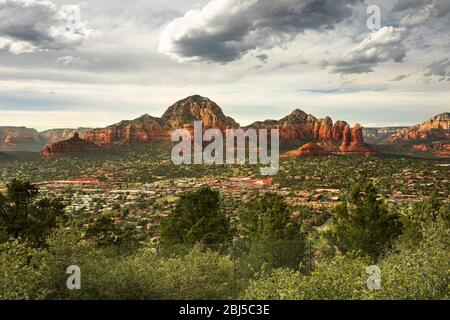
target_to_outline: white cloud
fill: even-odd
[[[58,50],[68,48],[74,48],[78,46],[87,38],[95,34],[95,31],[89,28],[86,23],[81,17],[81,8],[87,4],[85,3],[58,6],[51,1],[47,0],[0,0],[0,49],[5,49],[15,54],[39,51]]]
[[[333,62],[329,62],[328,64],[334,65],[333,72],[345,74],[358,73],[363,73],[372,72],[374,67],[381,63],[391,61],[398,62],[402,62],[405,56],[407,50],[403,42],[407,35],[406,29],[392,27],[384,27],[370,34],[357,45],[347,52],[340,58]]]
[[[89,63],[88,61],[84,59],[79,57],[68,56],[64,56],[62,57],[58,57],[55,62],[58,65],[65,67],[84,67],[88,65]]]

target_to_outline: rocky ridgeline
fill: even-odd
[[[168,108],[161,118],[153,117],[147,114],[130,121],[123,121],[105,128],[94,129],[85,134],[84,140],[105,149],[124,146],[131,146],[135,143],[160,142],[169,141],[171,132],[176,129],[184,128],[192,131],[194,121],[202,121],[203,129],[216,128],[223,132],[227,129],[240,127],[236,121],[229,117],[225,116],[221,108],[215,103],[207,98],[196,95],[179,101]],[[296,108],[291,114],[279,120],[268,120],[254,123],[244,129],[252,128],[257,129],[280,129],[280,144],[298,146],[310,142],[316,143],[327,153],[366,155],[375,154],[375,150],[365,143],[362,134],[362,128],[358,125],[353,129],[344,121],[333,122],[329,117],[319,119]],[[77,146],[86,147],[77,140],[68,140],[51,145],[44,150],[43,155],[49,156],[62,154],[66,150],[71,150],[70,155],[75,152]],[[304,152],[314,154],[316,149],[304,150]],[[67,145],[77,142],[72,148]]]
[[[81,153],[85,154],[88,153],[93,153],[101,151],[101,147],[100,147],[94,143],[84,140],[80,138],[79,133],[74,133],[73,137],[66,140],[56,142],[48,146],[43,150],[41,152],[41,156],[46,157],[61,157],[80,154]]]
[[[404,129],[397,133],[389,137],[389,142],[402,142],[411,140],[428,139],[450,139],[450,113],[442,113],[423,123]]]
[[[42,150],[45,146],[55,142],[68,139],[73,136],[75,132],[78,132],[81,138],[84,137],[84,134],[91,129],[87,128],[69,129],[53,129],[41,132],[34,129],[23,127],[0,127],[0,151],[27,151],[34,152]]]

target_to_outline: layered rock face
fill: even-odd
[[[296,108],[290,115],[279,120],[268,120],[261,122],[256,122],[249,126],[256,129],[280,129],[280,143],[286,146],[301,144],[310,141],[315,143],[304,145],[305,149],[302,151],[303,145],[300,149],[294,150],[292,155],[299,154],[299,155],[306,154],[323,153],[317,148],[318,146],[326,153],[333,153],[355,155],[371,155],[376,154],[375,150],[365,143],[362,133],[362,127],[357,124],[353,130],[345,121],[338,121],[334,123],[330,117],[319,119]]]
[[[364,142],[362,128],[359,124],[356,124],[354,128],[350,128],[350,126],[346,125],[343,132],[343,139],[339,149],[338,153],[344,155],[374,155],[377,153],[375,149]]]
[[[305,144],[301,147],[295,150],[286,153],[285,155],[288,156],[296,156],[294,157],[301,156],[316,156],[325,155],[329,154],[323,147],[318,144],[314,143],[309,143]]]
[[[74,132],[79,132],[81,137],[83,137],[86,131],[92,130],[87,128],[71,129],[53,129],[41,132],[36,131],[38,130],[22,127],[0,127],[0,151],[27,151],[34,152],[39,151],[47,145],[57,141],[65,140],[73,136]]]
[[[56,142],[69,139],[74,136],[75,133],[78,133],[79,136],[82,140],[88,131],[92,130],[92,128],[78,128],[76,129],[52,129],[44,131],[39,133],[39,135],[42,141],[47,145]]]
[[[419,144],[411,146],[415,149],[415,150],[423,152],[430,152],[437,157],[450,158],[450,141],[449,143],[443,142],[432,142],[434,143],[426,144]]]
[[[168,139],[170,131],[159,118],[152,117],[146,114],[132,121],[123,121],[117,124],[112,125],[105,128],[97,129],[92,130],[86,133],[84,139],[99,145],[104,145],[108,146],[129,144],[135,142],[149,142],[153,141],[156,142]]]
[[[381,144],[387,144],[389,141],[389,137],[398,133],[402,130],[406,129],[408,127],[387,127],[371,128],[367,128],[363,127],[363,133],[364,141],[370,144],[376,145]]]
[[[179,101],[168,108],[161,118],[152,117],[146,114],[134,120],[121,122],[105,128],[95,129],[87,132],[84,137],[85,141],[93,143],[103,148],[108,148],[116,146],[127,146],[137,142],[159,142],[170,141],[170,133],[174,130],[182,128],[192,131],[194,121],[202,121],[203,129],[214,128],[224,131],[231,128],[239,128],[239,124],[231,118],[224,115],[221,108],[215,103],[207,98],[196,95]],[[308,154],[324,154],[329,152],[347,154],[371,154],[375,153],[364,143],[360,125],[353,132],[345,121],[333,122],[331,118],[319,119],[296,108],[290,115],[278,120],[268,120],[255,123],[243,129],[251,128],[256,129],[280,129],[280,143],[285,145],[292,144],[296,146],[309,142],[313,142],[317,144],[307,145],[301,152]],[[52,153],[48,151],[43,153]]]
[[[170,134],[174,129],[185,128],[190,129],[195,121],[202,121],[204,129],[211,128],[217,128],[223,130],[230,128],[238,127],[238,124],[231,118],[225,116],[219,106],[215,103],[207,98],[196,95],[179,101],[167,109],[161,118],[152,117],[146,114],[132,121],[124,121],[102,129],[97,129],[87,132],[85,136],[85,140],[101,145],[108,146],[131,144],[137,142],[153,142],[170,141]]]
[[[36,151],[41,149],[43,145],[42,141],[37,130],[23,127],[0,127],[0,151]]]
[[[41,156],[46,157],[58,157],[74,155],[81,154],[92,153],[100,151],[101,149],[99,146],[91,142],[81,139],[78,133],[75,133],[72,138],[54,143],[48,146],[41,152]]]
[[[239,126],[232,118],[225,116],[221,108],[214,102],[207,98],[196,95],[179,101],[168,108],[166,112],[162,115],[161,119],[164,124],[173,129],[183,128],[185,124],[193,124],[194,121],[202,121],[204,128],[215,128],[223,131],[229,128],[235,128]]]
[[[450,113],[443,113],[423,123],[404,129],[397,133],[389,137],[389,142],[401,142],[410,140],[427,139],[450,139]]]

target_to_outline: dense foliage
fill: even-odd
[[[23,238],[36,245],[41,245],[51,230],[56,227],[59,221],[64,218],[64,207],[59,200],[45,198],[37,199],[38,189],[33,185],[28,182],[23,182],[16,180],[12,180],[7,186],[7,190],[5,195],[0,192],[0,228],[6,236],[17,238]]]
[[[220,206],[220,195],[218,191],[215,191],[208,187],[203,187],[199,189],[200,190],[188,192],[180,197],[176,204],[176,206],[171,215],[163,219],[161,226],[161,241],[164,245],[185,244],[193,244],[200,242],[207,244],[226,244],[230,236],[230,225],[226,216],[219,210]]]
[[[389,211],[387,205],[383,199],[377,199],[378,190],[371,184],[362,185],[355,185],[350,191],[346,200],[336,207],[331,234],[332,240],[342,252],[356,251],[375,260],[389,247],[401,232],[401,228],[398,215]]]
[[[206,187],[185,194],[177,201],[173,210],[160,228],[163,245],[150,241],[138,242],[109,217],[100,215],[87,229],[63,218],[57,201],[43,199],[36,188],[28,183],[13,181],[2,198],[1,209],[9,219],[2,220],[3,236],[0,245],[0,299],[229,299],[234,298],[257,299],[449,299],[449,204],[435,195],[426,200],[404,208],[388,205],[373,185],[367,184],[353,186],[332,214],[331,222],[320,227],[308,226],[309,241],[303,223],[311,213],[305,211],[296,216],[281,196],[268,193],[260,195],[255,202],[250,200],[234,222],[221,211],[223,204],[218,193]],[[69,290],[66,284],[68,278],[67,267],[77,265],[81,271],[81,290]],[[369,288],[367,266],[375,264],[380,268],[380,289]],[[11,219],[11,213],[18,213],[20,220]],[[186,245],[184,250],[175,247],[181,242]],[[307,242],[312,256],[306,255]],[[219,250],[214,244],[223,243]],[[308,263],[312,268],[301,268]]]

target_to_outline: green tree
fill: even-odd
[[[450,226],[450,207],[448,203],[447,204],[439,200],[436,193],[433,193],[429,198],[423,201],[415,203],[402,213],[401,218],[403,229],[402,234],[399,239],[401,244],[409,247],[413,247],[422,242],[425,237],[427,237],[427,233],[430,225],[440,225],[448,230]]]
[[[285,202],[283,197],[275,194],[267,193],[255,201],[248,204],[246,209],[240,214],[241,227],[240,225],[242,235],[246,237],[251,246],[251,255],[260,262],[253,262],[257,265],[264,263],[271,267],[289,267],[298,268],[304,257],[305,245],[305,238],[301,231],[301,225],[298,219],[293,218],[288,206]]]
[[[207,187],[203,187],[195,191],[184,193],[177,202],[176,206],[171,215],[162,220],[160,229],[161,235],[161,242],[168,245],[179,244],[183,244],[192,245],[198,242],[205,244],[223,244],[230,240],[230,223],[224,213],[220,211],[220,205],[221,201],[219,192]]]
[[[344,202],[338,205],[335,210],[330,234],[330,238],[335,245],[344,253],[351,251],[359,252],[361,255],[369,257],[374,261],[387,249],[392,246],[394,240],[398,237],[401,232],[401,225],[397,213],[390,213],[387,206],[382,199],[378,199],[377,190],[372,184],[366,184],[364,185],[356,185],[352,187]]]
[[[28,182],[23,182],[18,180],[14,180],[7,184],[7,190],[5,195],[0,192],[0,226],[7,235],[15,239],[23,238],[35,245],[41,245],[50,231],[56,227],[58,223],[65,219],[64,207],[60,200],[44,198],[38,199],[39,192],[37,187]]]
[[[122,245],[129,244],[133,244],[134,240],[130,232],[121,227],[116,224],[112,218],[106,216],[102,216],[86,229],[85,236],[90,239],[94,240],[99,246]]]

